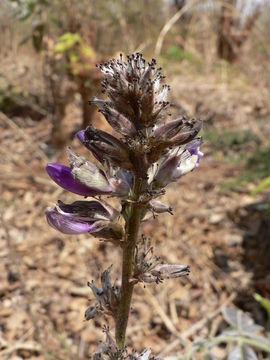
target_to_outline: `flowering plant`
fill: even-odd
[[[88,321],[104,313],[112,316],[115,322],[115,337],[105,328],[106,340],[94,354],[94,359],[136,359],[145,360],[150,359],[151,351],[146,349],[139,355],[133,352],[129,355],[125,346],[125,337],[134,286],[139,282],[150,283],[158,283],[168,278],[175,278],[189,274],[189,265],[163,264],[159,257],[155,256],[153,248],[145,236],[140,236],[140,224],[158,213],[172,212],[171,208],[157,199],[165,193],[165,187],[197,167],[203,154],[200,150],[202,138],[196,138],[202,126],[202,121],[180,117],[171,121],[166,121],[170,106],[167,97],[170,87],[163,83],[164,78],[154,59],[147,64],[141,54],[137,53],[127,57],[126,61],[122,58],[104,63],[98,66],[105,77],[102,86],[109,99],[105,100],[94,98],[89,102],[96,105],[114,131],[114,136],[91,126],[77,133],[78,140],[96,157],[97,163],[90,162],[68,149],[69,167],[54,163],[47,164],[47,172],[56,183],[66,190],[85,197],[93,197],[94,200],[75,201],[71,205],[59,201],[55,207],[46,211],[47,220],[51,226],[65,234],[74,234],[89,233],[119,246],[122,251],[122,280],[120,288],[112,284],[109,267],[101,275],[101,288],[92,282],[88,283],[96,299],[96,304],[86,310],[85,316]],[[117,210],[106,202],[95,197],[108,195],[120,199],[121,211]]]

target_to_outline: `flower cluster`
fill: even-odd
[[[189,275],[190,270],[188,265],[179,265],[165,264],[161,261],[160,257],[155,256],[153,246],[150,245],[150,240],[142,236],[141,241],[136,245],[135,252],[134,261],[133,280],[134,282],[155,283],[159,283],[166,279],[179,277]]]
[[[120,296],[119,289],[116,285],[112,285],[111,279],[110,275],[111,267],[104,271],[101,275],[101,288],[97,287],[93,281],[88,283],[88,285],[91,289],[95,298],[96,298],[97,302],[95,305],[88,308],[85,313],[85,319],[88,320],[92,319],[104,313],[115,317]]]
[[[168,121],[170,104],[167,98],[170,87],[163,83],[164,79],[154,59],[147,64],[141,54],[137,53],[127,57],[126,62],[121,55],[119,60],[114,59],[98,66],[105,77],[102,84],[103,92],[108,95],[108,100],[93,98],[89,103],[96,105],[113,130],[112,134],[98,129],[91,125],[77,133],[77,138],[92,154],[95,161],[90,161],[74,153],[71,149],[67,150],[69,166],[53,163],[47,164],[47,173],[59,186],[75,194],[94,199],[77,201],[67,205],[60,201],[54,207],[46,211],[47,220],[51,226],[65,234],[75,234],[88,233],[123,247],[123,256],[132,256],[128,271],[133,267],[132,272],[125,275],[128,281],[160,282],[164,279],[178,277],[190,273],[187,265],[161,264],[158,258],[153,257],[152,250],[146,250],[137,237],[137,229],[141,221],[145,221],[154,215],[166,212],[172,213],[172,209],[157,198],[165,193],[165,188],[169,183],[174,182],[197,167],[203,154],[200,150],[202,139],[197,136],[203,123],[198,120],[181,117]],[[91,319],[105,311],[116,318],[121,305],[125,292],[111,285],[109,270],[103,272],[102,288],[98,288],[94,283],[89,283],[98,303],[86,311],[86,319]],[[115,197],[120,199],[121,210],[116,210],[99,196]],[[149,359],[148,352],[140,354],[136,359]]]
[[[148,178],[147,191],[151,191],[163,188],[195,168],[203,154],[199,149],[202,142],[201,137],[194,140],[201,127],[201,121],[192,120],[182,117],[172,121],[162,123],[168,111],[169,104],[167,97],[169,86],[160,84],[163,78],[160,69],[156,69],[154,60],[147,64],[140,53],[129,57],[127,62],[121,60],[112,60],[99,66],[105,77],[103,87],[110,98],[109,102],[95,98],[90,101],[97,105],[118,136],[114,136],[90,126],[86,130],[78,131],[77,138],[88,148],[100,163],[95,164],[77,155],[68,148],[69,167],[54,163],[47,164],[47,171],[49,175],[55,182],[66,190],[85,197],[101,195],[110,195],[128,199],[132,194],[132,190],[134,173],[147,174]],[[107,228],[119,227],[115,237],[120,237],[120,226],[114,221],[117,217],[116,210],[101,202],[94,201],[85,203],[85,210],[82,203],[75,202],[69,206],[60,205],[46,212],[49,224],[64,233],[82,233],[87,232],[96,234],[101,238],[107,223]],[[103,230],[100,234],[100,226]]]

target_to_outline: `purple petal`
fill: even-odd
[[[79,140],[82,144],[84,144],[85,138],[85,130],[81,130],[77,132],[76,135]]]
[[[92,224],[85,222],[80,221],[73,217],[69,215],[65,215],[60,213],[55,209],[48,209],[45,213],[47,218],[48,224],[57,230],[65,234],[80,234],[90,232],[94,232],[97,228]]]
[[[197,166],[198,168],[200,159],[204,156],[204,153],[200,151],[200,147],[203,141],[202,142],[202,138],[198,138],[193,140],[186,145],[186,149],[188,150],[191,155],[195,155],[198,156],[198,161],[197,159],[196,168]]]
[[[68,167],[60,164],[54,163],[48,163],[46,166],[46,170],[48,174],[52,179],[53,181],[66,190],[82,196],[92,196],[101,194],[103,193],[92,189],[92,188],[80,183],[80,182],[75,180],[72,175],[71,173],[71,169]]]
[[[198,150],[202,143],[202,138],[199,138],[195,139],[186,144],[186,148],[191,154],[192,155],[196,154]]]

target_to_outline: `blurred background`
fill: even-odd
[[[95,95],[101,96],[101,75],[95,65],[113,57],[138,51],[149,61],[155,56],[172,88],[170,95],[173,116],[183,114],[203,119],[204,157],[199,168],[168,188],[164,199],[173,206],[175,216],[163,215],[144,225],[144,233],[155,242],[156,253],[169,262],[190,264],[191,272],[189,279],[168,281],[158,286],[137,286],[128,333],[128,344],[137,348],[151,347],[155,354],[182,354],[184,350],[175,339],[182,337],[188,345],[195,339],[219,334],[224,324],[220,311],[222,306],[232,304],[251,313],[256,322],[266,327],[267,313],[253,297],[255,292],[270,299],[270,2],[256,0],[110,0],[1,0],[0,7],[0,229],[0,359],[87,359],[103,336],[101,328],[105,321],[84,322],[84,312],[92,296],[86,285],[88,280],[97,279],[100,271],[114,262],[113,275],[119,278],[120,265],[119,250],[92,237],[61,235],[47,225],[43,212],[58,199],[71,201],[75,198],[56,186],[45,173],[45,166],[48,161],[67,163],[65,147],[70,144],[74,150],[88,156],[73,135],[90,123],[107,130],[106,123],[94,107],[88,105],[88,99]],[[213,350],[217,359],[224,359],[227,350],[224,346]]]

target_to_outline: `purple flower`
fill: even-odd
[[[199,149],[199,147],[202,143],[202,139],[195,139],[188,143],[184,148],[180,147],[169,152],[166,157],[161,163],[156,172],[154,176],[153,183],[154,188],[160,188],[164,187],[170,183],[176,181],[181,177],[191,171],[195,168],[199,166],[199,161],[203,154]]]
[[[84,196],[93,196],[111,192],[111,188],[110,190],[109,186],[107,191],[101,191],[96,187],[90,185],[86,185],[75,179],[72,174],[71,168],[67,167],[67,166],[56,163],[48,163],[46,166],[46,171],[53,181],[64,189],[73,193]]]
[[[47,218],[48,224],[57,230],[65,234],[79,234],[91,232],[96,231],[96,228],[94,224],[90,222],[85,222],[78,219],[77,219],[71,215],[58,212],[57,208],[53,208],[55,209],[48,209],[45,213]]]
[[[74,234],[91,233],[102,238],[116,240],[122,238],[122,232],[121,219],[118,211],[113,208],[109,205],[103,202],[94,200],[92,201],[77,201],[70,204],[66,204],[60,201],[58,203],[53,209],[47,209],[46,214],[47,220],[50,225],[57,230],[65,234]]]
[[[182,176],[191,171],[196,167],[197,161],[198,156],[192,156],[187,150],[185,151],[182,150],[179,154],[175,151],[170,152],[167,157],[162,162],[158,168],[153,180],[153,184],[154,188],[162,188],[166,186],[170,183],[178,180]]]
[[[82,157],[76,154],[68,147],[67,153],[70,164],[71,169],[71,173],[74,179],[85,185],[94,189],[98,194],[102,194],[111,193],[113,189],[112,188],[106,175],[104,171],[96,165],[91,162],[86,160]]]
[[[133,179],[132,174],[128,171],[124,169],[116,167],[106,166],[110,164],[105,163],[104,166],[106,169],[106,171],[102,171],[99,167],[98,171],[101,175],[100,182],[105,184],[105,190],[102,194],[110,193],[114,196],[124,197],[128,195],[132,188],[133,184]],[[89,166],[89,161],[87,166],[86,161],[79,157],[75,154],[69,149],[68,154],[70,161],[73,167],[72,172],[74,175],[80,182],[87,184],[87,177],[90,177],[91,171],[87,171],[86,167]],[[81,130],[76,134],[80,141],[84,144],[84,135],[85,131]],[[78,168],[76,171],[76,164],[81,164],[79,165],[80,171]],[[86,171],[82,171],[84,167]],[[100,187],[99,185],[99,190],[101,190]]]
[[[196,167],[200,166],[199,165],[199,163],[200,159],[204,156],[204,153],[200,151],[200,147],[203,141],[202,138],[198,138],[191,141],[186,145],[186,149],[188,150],[191,155],[195,155],[199,158],[197,160]]]

